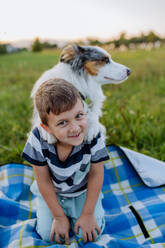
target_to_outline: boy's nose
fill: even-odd
[[[73,123],[72,123],[70,127],[70,132],[74,134],[75,133],[79,131],[80,129],[80,128],[77,124]]]

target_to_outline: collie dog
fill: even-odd
[[[73,45],[69,45],[63,49],[60,59],[59,63],[49,70],[45,71],[41,76],[36,82],[33,88],[31,93],[31,97],[33,98],[39,86],[45,81],[52,78],[61,78],[73,84],[78,90],[84,102],[85,110],[88,122],[88,127],[86,136],[86,140],[90,141],[101,131],[105,136],[105,128],[99,122],[99,118],[102,113],[102,105],[105,98],[101,87],[105,84],[118,84],[126,80],[130,74],[130,69],[124,65],[114,62],[111,58],[109,54],[103,49],[99,47],[93,46],[80,46],[75,44]],[[40,118],[34,103],[34,108],[32,122],[32,128],[38,126],[41,136],[45,140],[50,144],[56,143],[56,138],[47,133],[40,125]]]

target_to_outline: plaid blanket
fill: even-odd
[[[96,242],[84,244],[82,240],[77,240],[73,237],[69,246],[65,245],[60,245],[44,242],[37,233],[35,228],[36,224],[36,214],[35,210],[36,200],[29,189],[34,179],[32,167],[21,164],[7,164],[0,167],[0,248],[22,248],[45,247],[63,248],[65,247],[72,248],[89,247],[93,248],[99,247],[122,248],[126,247],[135,248],[139,247],[154,248],[165,247],[165,187],[163,186],[152,188],[147,187],[143,182],[122,149],[112,145],[107,147],[110,154],[110,160],[105,163],[105,174],[103,188],[104,197],[103,204],[105,210],[106,226],[103,234],[100,240]]]

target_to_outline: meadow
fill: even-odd
[[[109,51],[115,61],[122,63],[130,67],[132,71],[131,75],[127,81],[120,85],[105,85],[103,89],[106,96],[106,100],[103,107],[103,115],[100,120],[106,128],[107,132],[107,145],[111,143],[129,148],[156,158],[165,161],[165,61],[165,46],[148,51],[144,50],[117,51]],[[27,163],[20,157],[27,138],[27,134],[30,130],[30,121],[32,114],[32,102],[30,98],[30,93],[34,83],[44,71],[50,68],[59,61],[60,50],[45,50],[39,53],[25,52],[0,56],[0,164],[11,163]]]

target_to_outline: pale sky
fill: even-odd
[[[92,38],[96,37],[100,39],[109,39],[118,36],[120,32],[124,31],[131,35],[136,35],[142,32],[146,33],[151,30],[155,31],[159,35],[165,36],[165,0],[0,0],[0,41],[8,40],[31,39],[37,37],[42,38],[65,39],[77,39],[81,38],[84,39],[88,37]]]

